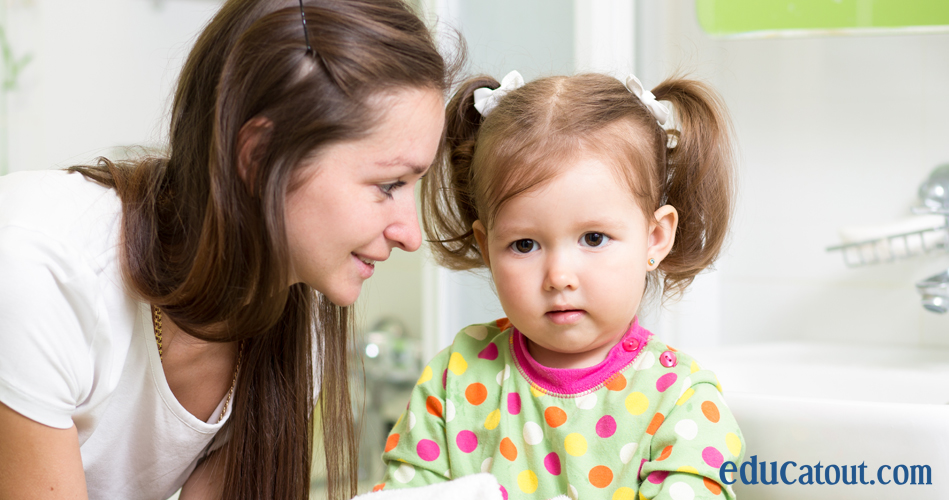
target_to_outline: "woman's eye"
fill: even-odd
[[[534,250],[536,246],[536,241],[529,239],[522,239],[518,240],[511,244],[511,247],[515,252],[525,254],[530,252]]]
[[[581,241],[585,246],[594,247],[598,247],[603,245],[611,239],[609,237],[601,233],[591,232],[583,235]]]
[[[407,184],[403,181],[398,181],[398,182],[387,184],[378,185],[378,187],[383,194],[388,198],[392,198],[392,192],[397,189]]]

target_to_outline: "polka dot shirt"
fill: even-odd
[[[635,322],[602,364],[586,369],[549,369],[530,358],[524,337],[504,318],[493,323],[466,326],[450,347],[438,354],[424,369],[407,408],[388,437],[382,457],[388,468],[384,479],[374,490],[422,486],[480,472],[490,472],[498,479],[504,499],[547,499],[562,495],[577,499],[648,500],[734,499],[733,489],[720,483],[719,468],[726,460],[741,464],[743,441],[737,423],[725,404],[715,374],[700,368],[693,359],[662,343]]]

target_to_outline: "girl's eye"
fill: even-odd
[[[603,245],[611,239],[609,237],[601,233],[591,232],[583,235],[581,241],[585,246],[592,247],[598,247]]]
[[[530,252],[534,250],[537,246],[535,241],[530,239],[522,239],[518,240],[511,244],[511,248],[518,253],[525,254]]]
[[[392,192],[406,184],[404,181],[398,181],[394,183],[378,185],[378,187],[383,194],[388,198],[392,199]]]

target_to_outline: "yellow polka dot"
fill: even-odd
[[[648,498],[644,496],[642,492],[640,490],[639,495],[639,500],[649,500]]]
[[[682,466],[677,469],[678,472],[690,473],[694,474],[698,474],[698,470],[695,468],[691,466]]]
[[[532,494],[538,489],[538,479],[535,473],[530,470],[525,470],[517,475],[517,480],[519,488],[526,494]]]
[[[487,430],[492,430],[498,427],[500,420],[501,412],[500,414],[500,409],[496,409],[487,416],[484,425]]]
[[[405,412],[403,412],[399,417],[394,427],[398,427],[405,415]]]
[[[635,491],[628,487],[621,487],[615,491],[612,497],[612,500],[636,500],[636,495]]]
[[[730,432],[726,434],[726,444],[730,452],[734,457],[738,457],[741,452],[742,448],[742,444],[740,438],[735,434]]]
[[[565,437],[565,449],[568,454],[579,457],[585,454],[587,450],[587,441],[580,433],[572,433]]]
[[[433,375],[433,371],[430,366],[426,366],[417,382],[417,385],[420,385],[431,380]]]
[[[698,364],[694,361],[691,362],[690,369],[691,373],[694,373],[700,370],[700,368]]]
[[[695,392],[693,388],[689,388],[678,400],[676,404],[681,405],[687,401],[694,393]]]
[[[532,383],[530,386],[530,390],[533,396],[535,397],[539,397],[545,394],[546,394],[546,390]]]
[[[625,403],[627,410],[633,415],[641,415],[648,409],[649,401],[647,397],[642,392],[633,392],[627,396]]]
[[[466,361],[460,353],[455,352],[451,354],[448,366],[448,369],[456,375],[462,375],[467,369],[468,365]]]

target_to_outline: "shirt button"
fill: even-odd
[[[628,352],[632,352],[638,349],[640,345],[640,341],[635,338],[628,338],[623,341],[622,345],[624,350]]]
[[[664,351],[660,356],[660,362],[664,367],[671,368],[677,366],[677,358],[675,353],[671,351]]]

